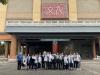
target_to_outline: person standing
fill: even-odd
[[[70,56],[69,54],[68,57],[69,69],[72,70],[74,66],[74,59],[72,54],[70,52]]]
[[[52,54],[53,57],[52,62],[52,69],[56,69],[56,54]]]
[[[38,56],[39,55],[35,54],[34,59],[35,60],[34,63],[34,69],[37,70],[38,66]]]
[[[28,54],[26,58],[27,62],[27,69],[30,69],[31,64],[30,63],[30,55]]]
[[[81,61],[81,57],[79,53],[76,53],[77,57],[77,62],[78,60],[77,67],[78,68],[80,68]]]
[[[21,52],[17,55],[17,69],[20,70],[21,68],[21,66],[23,62],[23,56]]]
[[[35,56],[34,53],[30,59],[31,65],[31,69],[34,69],[35,67]]]
[[[64,66],[67,71],[68,68],[68,56],[66,54],[64,57]]]
[[[40,53],[38,56],[38,68],[42,68],[42,57]]]
[[[48,58],[49,58],[47,54],[47,52],[44,56],[44,69],[48,69]]]
[[[48,68],[51,69],[52,67],[52,60],[54,59],[51,53],[51,51],[48,55],[49,59]]]
[[[57,52],[56,57],[56,69],[59,69],[59,54]]]
[[[74,52],[74,68],[78,68],[80,63],[81,59],[80,55],[76,52],[75,54]]]
[[[63,65],[64,61],[64,57],[63,53],[60,53],[59,58],[59,69],[63,69],[64,68]]]

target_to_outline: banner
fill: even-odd
[[[68,17],[67,9],[67,5],[66,5],[63,3],[43,3],[42,6],[42,18],[50,18],[48,19],[53,18],[68,18],[67,15]]]

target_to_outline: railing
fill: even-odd
[[[31,20],[7,20],[6,23],[7,26],[17,26],[15,25],[20,26],[28,26],[26,25],[31,26],[42,26],[40,25],[45,26],[45,25],[48,26],[74,26],[72,25],[77,26],[100,26],[100,20],[83,20],[73,21],[69,21],[65,20],[67,21],[63,20],[58,20],[60,21],[56,20],[48,20],[37,22],[35,22]]]

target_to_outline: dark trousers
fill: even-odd
[[[74,61],[74,68],[78,68],[79,62],[78,61]]]
[[[41,68],[41,64],[39,62],[38,64],[38,68]]]
[[[69,63],[69,67],[72,68],[74,68],[74,64],[73,63]]]
[[[69,67],[68,63],[67,62],[65,65],[64,64],[66,71]]]
[[[48,62],[48,69],[52,69],[52,62]]]
[[[56,69],[56,61],[54,59],[52,62],[52,69]]]
[[[21,68],[22,63],[23,62],[19,61],[17,63],[17,69],[20,70]]]
[[[48,69],[48,62],[46,61],[44,61],[44,69]]]
[[[60,64],[61,66],[61,62],[58,58],[57,63],[57,69],[61,69]]]
[[[27,62],[27,69],[31,69],[31,63],[29,62]]]

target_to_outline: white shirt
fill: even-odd
[[[48,57],[49,57],[49,62],[53,62],[52,61],[54,58],[50,53]]]
[[[64,55],[61,54],[59,57],[60,60],[62,60]]]
[[[37,56],[32,56],[32,59],[36,60],[35,61],[35,63],[39,63],[38,62]]]
[[[44,61],[48,61],[48,56],[46,54],[44,57]]]
[[[42,57],[40,55],[38,58],[38,62],[41,63],[42,61]]]
[[[26,65],[27,61],[27,59],[24,55],[23,57],[23,64]]]
[[[68,63],[68,56],[64,56],[64,64]]]
[[[81,59],[80,55],[78,54],[76,55],[75,53],[74,57],[74,61],[78,61],[78,63]]]
[[[68,62],[70,63],[74,63],[74,60],[73,55],[68,55]]]

